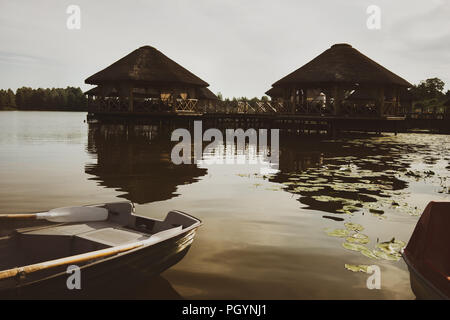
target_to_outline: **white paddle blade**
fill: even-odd
[[[73,222],[96,221],[105,221],[108,217],[108,210],[104,208],[96,207],[65,207],[53,209],[47,212],[37,213],[37,219],[45,219],[51,222],[56,222],[60,223]]]

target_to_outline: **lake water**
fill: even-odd
[[[204,161],[197,165],[173,165],[170,156],[173,144],[161,128],[148,126],[92,125],[85,124],[86,113],[0,111],[0,213],[15,213],[41,211],[57,207],[107,202],[127,199],[136,203],[136,212],[162,219],[169,210],[179,209],[200,218],[204,222],[187,256],[178,264],[153,281],[146,282],[143,298],[242,299],[369,299],[414,299],[409,283],[409,274],[405,264],[395,253],[385,254],[376,246],[395,237],[395,243],[407,242],[422,210],[430,200],[450,199],[450,135],[410,134],[349,137],[332,140],[319,139],[315,137],[280,137],[280,164],[278,173],[263,173],[267,166],[259,164],[208,164]],[[378,265],[381,271],[381,290],[370,290],[366,288],[367,273],[347,270],[344,265]],[[253,145],[247,145],[242,154],[254,154],[258,160],[265,158]],[[123,297],[129,297],[134,289],[123,287]],[[224,159],[233,160],[238,156],[224,151]],[[357,244],[364,247],[343,246],[343,242]],[[219,156],[206,153],[206,159]]]

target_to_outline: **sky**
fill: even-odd
[[[308,62],[335,43],[347,43],[413,84],[428,78],[438,77],[446,83],[446,90],[450,89],[450,0],[316,0],[312,1],[288,0],[121,0],[114,1],[83,0],[0,0],[0,88],[36,87],[58,87],[75,86],[87,90],[93,86],[84,84],[85,79],[143,45],[151,45],[207,82],[214,93],[221,92],[224,97],[262,96],[274,82]],[[80,29],[69,29],[66,24],[71,15],[66,9],[72,4],[80,7]],[[380,7],[380,29],[369,29],[366,22],[373,14],[366,11],[371,4]]]

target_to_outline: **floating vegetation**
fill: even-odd
[[[365,244],[369,243],[369,237],[366,235],[360,233],[356,233],[346,238],[346,242],[350,243],[354,243]]]
[[[373,250],[374,255],[379,258],[382,259],[394,261],[399,261],[401,257],[402,256],[398,253],[387,253],[383,251],[377,250]]]
[[[393,237],[390,241],[379,243],[377,246],[378,249],[389,254],[393,253],[397,253],[401,251],[406,245],[405,241],[397,240],[394,238]]]
[[[345,242],[341,245],[345,248],[349,250],[356,251],[358,251],[369,250],[369,249],[362,245],[357,243],[351,243]]]
[[[378,258],[371,250],[367,249],[368,250],[362,250],[361,253],[362,254],[367,257],[373,259],[378,259]]]
[[[364,229],[364,227],[362,225],[354,223],[348,222],[344,224],[347,229],[351,231],[357,231],[357,232],[365,230]]]
[[[294,193],[309,192],[316,192],[324,189],[326,187],[316,186],[299,186],[297,187],[296,187],[292,190]]]
[[[367,265],[359,265],[345,264],[344,267],[348,270],[352,271],[353,272],[358,272],[369,273],[369,266]]]
[[[376,259],[382,259],[392,261],[396,261],[400,260],[401,256],[400,251],[406,246],[405,242],[398,240],[394,238],[390,241],[377,244],[376,249],[371,250],[362,244],[368,243],[368,237],[364,235],[358,233],[346,238],[346,242],[342,243],[342,246],[346,249],[359,252],[365,256],[369,258]],[[367,241],[366,243],[362,242],[358,242],[358,240]]]
[[[345,237],[349,236],[350,233],[349,230],[345,229],[335,229],[331,231],[327,231],[327,233],[329,236],[338,237]]]
[[[379,258],[371,251],[371,250],[363,245],[358,243],[353,243],[345,242],[341,244],[344,248],[349,250],[356,251],[360,252],[367,257],[375,259]]]
[[[282,167],[288,168],[288,173],[282,170],[270,178],[271,182],[280,183],[284,191],[300,196],[296,198],[302,203],[301,207],[332,214],[320,215],[324,218],[345,224],[326,231],[327,235],[342,239],[342,247],[361,254],[370,259],[382,259],[397,262],[401,257],[400,252],[406,243],[394,239],[390,241],[379,243],[370,238],[362,225],[346,221],[348,217],[358,217],[358,222],[369,223],[377,219],[384,220],[374,223],[389,223],[389,219],[399,214],[418,216],[424,209],[423,205],[418,205],[414,196],[416,192],[426,195],[438,195],[440,199],[448,198],[450,191],[450,158],[446,141],[442,142],[440,137],[430,143],[422,136],[413,139],[400,135],[396,137],[390,136],[353,139],[344,138],[324,141],[325,147],[319,157],[312,156],[306,152],[294,153],[287,158]],[[341,149],[345,145],[347,149]]]

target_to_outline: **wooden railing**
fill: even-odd
[[[134,99],[131,111],[128,99],[108,98],[105,99],[97,99],[89,102],[89,112],[122,112],[145,113],[176,113],[225,114],[293,114],[302,115],[325,116],[362,117],[379,117],[380,115],[376,107],[372,105],[358,105],[345,103],[339,106],[337,115],[333,106],[315,102],[310,102],[306,104],[301,104],[289,102],[267,101],[205,101],[194,99],[180,99],[172,100],[150,99]],[[406,115],[406,110],[400,106],[395,107],[391,102],[385,102],[383,115],[388,116],[395,116]]]

